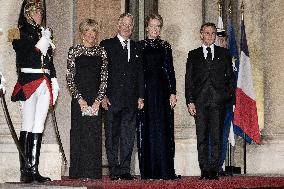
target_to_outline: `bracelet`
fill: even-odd
[[[101,101],[97,99],[95,99],[95,103],[96,102],[100,103]]]

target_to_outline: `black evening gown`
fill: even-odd
[[[174,136],[174,113],[170,106],[170,94],[176,94],[176,82],[173,64],[172,51],[169,43],[158,38],[154,40],[146,39],[139,42],[141,46],[144,70],[145,87],[144,112],[140,112],[138,115],[138,138],[139,166],[142,179],[175,179],[174,160],[175,149]]]
[[[103,91],[100,95],[100,90],[105,91],[106,83],[102,83],[102,74],[108,74],[103,72],[107,72],[103,59],[98,52],[100,47],[97,47],[98,49],[92,49],[92,50],[82,46],[78,46],[74,49],[69,51],[69,55],[67,68],[69,75],[67,73],[67,82],[72,93],[71,112],[70,150],[70,163],[69,176],[72,178],[86,178],[97,179],[102,178],[102,130],[101,111],[99,111],[98,116],[82,116],[81,110],[78,101],[79,96],[83,98],[91,107],[96,98],[102,99]],[[71,54],[75,52],[75,56]],[[84,51],[79,53],[78,51]]]

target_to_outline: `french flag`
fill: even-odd
[[[260,144],[260,134],[259,130],[257,110],[256,103],[256,99],[253,87],[252,67],[250,61],[248,48],[247,43],[244,21],[242,19],[241,26],[241,38],[240,49],[241,49],[239,69],[237,84],[236,95],[236,105],[234,115],[234,124],[238,126],[248,137],[252,139],[255,143]]]

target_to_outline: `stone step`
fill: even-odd
[[[8,126],[6,125],[0,125],[0,135],[10,135],[10,131]],[[20,128],[16,128],[18,127],[14,128],[17,134],[19,134],[20,130]]]
[[[15,183],[19,182],[20,175],[19,168],[19,154],[18,152],[15,144],[0,144],[0,183]],[[62,175],[62,158],[57,144],[42,144],[40,159],[39,172],[44,175],[51,178],[53,180],[60,180],[60,179]]]
[[[9,135],[0,135],[0,144],[13,144],[14,142],[13,138]]]
[[[0,144],[13,144],[14,142],[9,129],[7,125],[4,126],[0,124]],[[21,128],[14,128],[18,137],[19,137],[20,129]]]
[[[0,189],[20,189],[18,188],[23,189],[87,189],[87,187],[82,187],[66,186],[51,186],[36,184],[30,184],[14,183],[4,183],[0,184]]]

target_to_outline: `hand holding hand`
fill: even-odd
[[[191,116],[195,116],[196,114],[196,109],[194,103],[189,103],[188,106],[188,112],[189,112]]]
[[[98,115],[98,114],[100,103],[98,100],[95,100],[92,106],[93,112],[94,110],[94,115]]]
[[[81,111],[84,111],[88,106],[87,102],[82,98],[78,100],[79,106],[80,104]]]

